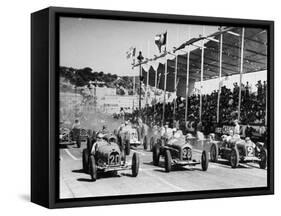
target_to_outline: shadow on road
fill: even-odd
[[[93,179],[92,181],[89,177],[89,179],[83,178],[78,178],[77,181],[86,182],[93,182]]]
[[[143,164],[147,165],[154,166],[152,161],[150,162],[143,162]]]
[[[83,169],[79,169],[77,170],[72,170],[72,172],[77,173],[84,173],[84,170]]]
[[[232,168],[229,161],[225,160],[219,160],[216,162],[210,162],[217,165],[224,165],[224,168],[233,169],[235,168]],[[242,168],[246,169],[244,168],[251,168],[247,166],[251,166],[251,165],[247,164],[241,164],[241,163],[234,169],[240,169],[238,168],[244,169]],[[258,168],[256,167],[252,165],[252,166],[252,168]]]
[[[115,172],[100,172],[102,173],[98,173],[97,178],[98,179],[114,178],[122,177],[119,175],[123,175],[123,173],[119,174]],[[89,174],[89,179],[87,178],[78,178],[77,181],[88,182],[92,182],[91,178],[90,180],[90,176]],[[80,173],[84,173],[85,172],[81,169],[82,170],[73,170],[72,172]]]
[[[132,177],[132,174],[130,173],[121,173],[122,176]]]
[[[186,167],[174,165],[173,167],[172,165],[171,172],[179,172],[184,171],[188,172],[189,171],[202,171],[201,167]],[[162,169],[154,169],[154,171],[159,172],[166,173],[165,168],[164,170],[164,166]]]

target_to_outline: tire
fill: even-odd
[[[265,169],[267,166],[267,149],[263,148],[262,148],[260,153],[260,157],[261,161],[259,163],[261,169]]]
[[[137,153],[134,153],[132,159],[132,166],[131,164],[132,172],[132,176],[135,177],[138,175],[139,169],[139,165],[140,161],[139,156]]]
[[[172,162],[171,154],[169,150],[166,150],[165,153],[165,170],[166,172],[170,172],[171,170],[171,160]]]
[[[86,143],[87,149],[90,153],[92,146],[92,139],[89,137],[88,136]]]
[[[130,155],[130,144],[129,140],[125,140],[125,151],[126,155]]]
[[[202,152],[201,159],[201,166],[203,171],[207,171],[208,167],[209,161],[208,155],[205,150]]]
[[[77,139],[76,144],[77,144],[77,148],[80,148],[81,147],[81,143],[80,139]]]
[[[91,137],[93,132],[92,131],[91,129],[88,129],[87,132],[88,137]]]
[[[154,166],[158,166],[159,165],[160,153],[160,149],[159,145],[155,145],[153,148],[153,164]]]
[[[145,136],[143,142],[144,151],[145,149],[146,151],[148,146],[147,143],[147,136]]]
[[[82,156],[82,162],[83,170],[85,173],[89,173],[89,165],[88,167],[89,163],[89,153],[88,149],[83,149]]]
[[[210,161],[213,162],[217,162],[218,160],[218,148],[217,144],[212,144],[210,150]]]
[[[123,151],[121,151],[121,160],[124,161],[124,165],[126,162],[126,153]]]
[[[92,154],[89,159],[89,173],[91,177],[92,181],[96,181],[97,177],[97,169],[96,165],[95,158]]]
[[[230,164],[232,168],[237,168],[239,164],[239,153],[237,148],[233,148],[231,151],[230,156]]]
[[[153,151],[154,139],[152,136],[150,139],[150,151]]]

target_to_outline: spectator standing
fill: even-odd
[[[234,128],[234,132],[233,130],[234,134],[239,135],[240,135],[240,126],[238,120],[236,120],[238,119],[234,120],[235,127]]]

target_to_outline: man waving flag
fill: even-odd
[[[155,44],[156,44],[158,48],[160,53],[161,53],[161,50],[162,46],[166,45],[167,39],[167,30],[165,33],[161,34],[157,34],[155,37]]]

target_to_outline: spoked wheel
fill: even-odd
[[[216,144],[212,144],[210,150],[210,158],[211,162],[217,162],[218,158],[218,148]]]
[[[96,181],[97,177],[97,168],[95,160],[95,158],[92,154],[89,159],[89,173],[91,177],[92,181]]]
[[[145,136],[143,142],[144,151],[145,150],[147,150],[148,145],[147,140],[147,136]]]
[[[260,154],[260,158],[261,160],[259,164],[261,169],[265,169],[267,166],[267,149],[263,148],[262,147]]]
[[[152,136],[150,139],[150,151],[153,151],[154,139]]]
[[[170,151],[168,150],[166,150],[165,153],[165,170],[166,172],[170,172],[171,170],[171,164],[172,160]]]
[[[92,138],[88,137],[87,138],[86,145],[89,152],[91,151],[92,145]]]
[[[132,171],[132,176],[135,177],[138,175],[139,169],[139,161],[140,163],[139,159],[139,155],[136,153],[134,153],[132,159],[132,167],[131,165]]]
[[[230,164],[232,168],[237,168],[239,164],[239,153],[237,148],[233,148],[231,151],[230,158]]]
[[[130,144],[129,140],[125,140],[125,151],[126,155],[130,155]]]
[[[76,141],[77,148],[80,148],[81,146],[81,141],[79,137]]]
[[[203,171],[207,171],[209,162],[209,159],[207,154],[205,150],[202,152],[201,159],[201,166]]]
[[[89,152],[87,148],[85,149],[83,149],[82,156],[82,160],[83,170],[85,173],[89,173]]]
[[[121,151],[121,158],[124,164],[126,163],[126,155],[125,151]]]
[[[153,150],[153,165],[158,166],[159,164],[160,153],[160,149],[159,145],[155,144],[157,145],[154,145]]]

